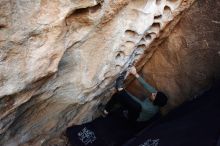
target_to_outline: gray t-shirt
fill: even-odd
[[[154,105],[147,97],[146,99],[142,101],[134,96],[132,95],[128,92],[128,93],[132,99],[133,99],[141,105],[141,111],[139,116],[137,120],[138,121],[146,121],[150,119],[159,111],[159,107]],[[143,78],[139,76],[138,80],[142,85],[145,89],[152,93],[156,93],[157,91],[157,90],[146,82],[145,82]]]

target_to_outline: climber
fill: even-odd
[[[126,109],[123,113],[123,114],[128,120],[138,122],[142,122],[150,120],[151,118],[159,112],[159,108],[165,106],[167,102],[167,98],[165,94],[161,92],[158,91],[147,83],[144,80],[137,72],[135,67],[133,66],[129,68],[128,73],[134,75],[141,85],[147,90],[151,93],[151,96],[142,100],[134,96],[126,90],[123,86],[123,82],[126,75],[125,76],[126,72],[122,73],[116,81],[116,88],[118,92],[115,93],[107,104],[103,112],[105,115],[109,114],[117,104],[118,104]]]

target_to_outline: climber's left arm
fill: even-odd
[[[136,76],[137,79],[142,85],[145,89],[152,93],[157,93],[157,90],[149,84],[146,82],[145,81],[141,76],[137,74],[137,78]]]
[[[135,67],[131,67],[131,70],[130,68],[129,72],[134,75],[141,84],[145,89],[152,93],[157,93],[157,90],[149,84],[136,72],[136,68]]]

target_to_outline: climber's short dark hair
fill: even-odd
[[[163,92],[157,92],[157,94],[154,101],[153,100],[153,104],[161,107],[165,106],[167,103],[168,98],[167,97]]]

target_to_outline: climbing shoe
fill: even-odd
[[[101,104],[99,104],[97,108],[99,112],[102,117],[106,117],[108,115],[108,111],[105,109],[105,105]]]
[[[123,72],[122,72],[118,78],[116,80],[116,89],[118,90],[119,89],[124,88],[124,83],[125,77],[127,72],[125,71]]]

